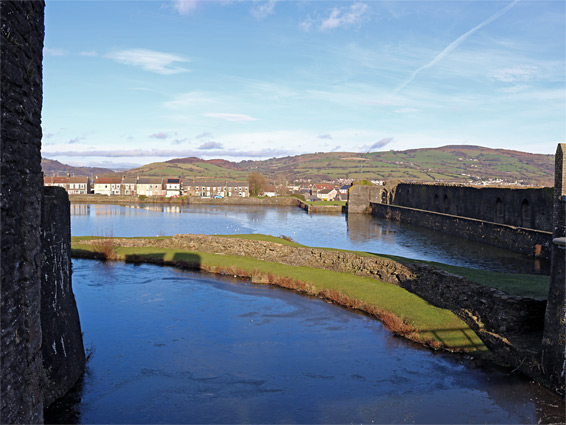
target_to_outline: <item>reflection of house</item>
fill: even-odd
[[[167,178],[165,181],[165,196],[167,197],[180,196],[182,192],[181,183],[181,179],[179,178]]]
[[[328,201],[332,200],[337,196],[337,192],[336,189],[321,189],[323,190],[319,190],[317,195],[321,200]]]
[[[94,183],[94,194],[109,195],[107,196],[116,195],[120,195],[120,191],[122,180],[121,178],[97,178]]]
[[[137,194],[145,196],[164,196],[163,185],[163,178],[159,177],[139,177],[137,184]]]
[[[123,177],[121,187],[121,194],[127,196],[133,196],[137,195],[137,180],[139,180],[135,177]]]

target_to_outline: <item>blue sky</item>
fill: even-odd
[[[566,123],[565,1],[553,1],[303,1],[206,1],[202,0],[148,1],[46,1],[44,63],[43,156],[74,165],[129,167],[177,157],[193,156],[240,161],[326,151],[363,152],[467,144],[540,153],[554,153],[557,143],[565,141]]]

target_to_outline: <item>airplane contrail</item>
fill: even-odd
[[[492,22],[504,14],[516,5],[521,0],[515,0],[504,8],[492,15],[482,22],[459,37],[451,43],[429,62],[415,70],[408,79],[396,88],[394,94],[397,95],[408,85],[412,82],[419,73],[423,70],[431,67],[441,60],[455,49],[471,35],[478,30]]]

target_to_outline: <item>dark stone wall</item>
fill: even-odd
[[[40,1],[0,1],[0,26],[1,30],[0,57],[1,90],[0,99],[1,120],[0,125],[1,250],[1,400],[0,423],[40,423],[43,419],[43,407],[41,385],[42,374],[40,312],[40,271],[41,253],[40,232],[42,180],[41,161],[42,54],[44,33],[44,3]]]
[[[553,188],[500,188],[445,185],[400,183],[396,186],[391,203],[395,205],[472,218],[519,227],[528,228],[552,232],[553,193]]]
[[[566,246],[562,245],[566,236],[566,164],[565,160],[566,144],[559,144],[555,158],[554,218],[553,242],[552,250],[551,277],[545,320],[545,324],[542,348],[542,362],[545,374],[549,377],[552,384],[564,396],[566,389],[566,289]]]
[[[71,273],[70,218],[70,204],[66,190],[58,187],[43,187],[41,239],[43,257],[42,268],[41,301],[42,353],[45,376],[43,389],[44,403],[47,406],[70,390],[82,375],[85,363],[85,356],[79,317],[72,288]]]
[[[433,229],[448,234],[470,240],[476,241],[503,248],[526,255],[546,259],[550,259],[552,240],[551,233],[542,231],[515,227],[463,217],[398,206],[372,203],[371,206],[373,215],[404,223],[409,223]]]
[[[347,209],[348,213],[370,213],[370,202],[379,202],[379,196],[381,192],[381,187],[372,185],[355,185],[350,188],[348,195],[348,204]]]

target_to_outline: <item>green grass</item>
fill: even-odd
[[[545,275],[510,273],[503,273],[450,265],[428,261],[410,259],[402,257],[387,255],[379,255],[399,262],[403,264],[419,263],[426,264],[442,269],[450,273],[461,276],[473,282],[481,284],[485,286],[496,288],[510,295],[543,299],[547,299],[549,288],[549,276]]]
[[[473,331],[451,311],[435,307],[413,294],[397,286],[366,277],[362,277],[351,274],[306,267],[296,267],[244,257],[150,247],[141,247],[131,248],[115,247],[118,259],[134,259],[144,261],[161,261],[176,263],[198,264],[202,269],[230,273],[237,269],[242,276],[242,271],[253,276],[268,276],[273,275],[301,282],[309,287],[309,293],[317,294],[326,291],[333,291],[351,299],[358,300],[380,311],[392,314],[401,319],[416,330],[422,342],[427,341],[433,345],[440,345],[451,350],[486,350],[485,346]],[[96,252],[96,247],[89,245],[73,246],[73,256],[84,257]]]

